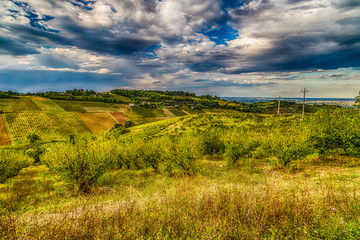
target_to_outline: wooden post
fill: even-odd
[[[308,93],[309,89],[308,91],[305,87],[304,90],[300,91],[304,93],[303,98],[303,107],[302,114],[302,118],[304,118],[305,110],[305,96],[307,91]]]

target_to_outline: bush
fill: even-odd
[[[41,140],[41,138],[38,134],[34,133],[30,133],[25,137],[29,140],[30,144],[35,144],[36,142]]]
[[[129,120],[125,122],[125,128],[133,127],[135,125],[133,121]]]
[[[298,160],[303,158],[309,154],[309,148],[306,141],[300,139],[296,139],[296,136],[281,136],[277,135],[276,139],[271,140],[264,146],[263,146],[265,151],[269,157],[276,157],[281,165],[284,167],[288,165],[291,161]]]
[[[75,186],[78,191],[84,193],[90,192],[91,188],[96,182],[110,167],[110,149],[104,145],[98,144],[94,141],[93,145],[86,141],[82,140],[75,143],[76,144],[66,143],[57,145],[45,154],[43,161],[49,168],[61,176],[66,181]]]
[[[220,135],[217,130],[213,130],[203,134],[202,137],[203,147],[203,151],[205,155],[212,155],[216,154],[220,155],[224,153],[225,149],[225,143],[221,140]]]
[[[20,170],[31,165],[33,161],[30,158],[20,154],[9,151],[2,151],[4,150],[0,151],[0,183],[6,182],[4,181],[9,178],[17,175]]]
[[[251,156],[253,151],[258,147],[260,146],[260,143],[256,141],[252,141],[248,140],[249,141],[239,143],[227,144],[226,147],[225,154],[225,158],[230,166],[234,166],[238,161],[241,157],[250,156]]]
[[[165,171],[170,173],[174,171],[179,171],[181,174],[192,175],[196,173],[196,167],[195,163],[197,159],[199,159],[201,155],[200,144],[198,138],[192,135],[188,134],[189,135],[185,135],[169,140],[173,142],[172,143],[169,149],[168,148],[164,154]]]

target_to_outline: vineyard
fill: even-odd
[[[40,109],[31,99],[21,98],[23,99],[0,99],[0,112],[6,113],[17,112],[24,112],[24,111],[28,112],[37,111],[41,111],[41,107]]]
[[[26,141],[26,135],[29,133],[37,133],[43,140],[48,141],[55,140],[64,139],[68,138],[69,134],[74,134],[88,131],[87,127],[84,124],[74,113],[54,113],[34,112],[24,113],[8,113],[3,115],[5,123],[7,127],[10,138],[16,143],[22,143]]]

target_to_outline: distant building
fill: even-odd
[[[136,106],[135,103],[130,103],[129,106],[132,107]]]
[[[168,106],[169,110],[170,109],[174,108],[174,106]]]

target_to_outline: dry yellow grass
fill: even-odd
[[[105,131],[109,129],[114,126],[115,123],[117,123],[113,117],[108,114],[110,113],[77,113],[78,117],[82,120],[91,131],[96,134],[100,134],[103,131]]]
[[[2,116],[0,114],[0,145],[11,145],[11,141],[6,129]]]

